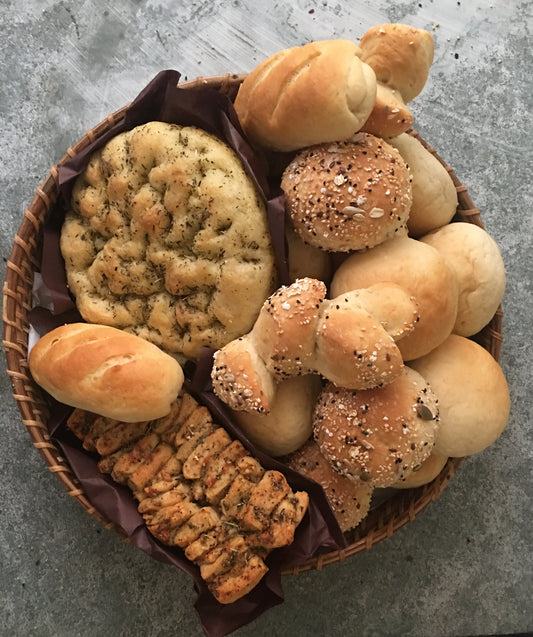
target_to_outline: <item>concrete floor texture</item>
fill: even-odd
[[[241,637],[262,635],[459,637],[533,632],[532,591],[532,376],[531,357],[532,296],[531,285],[532,246],[531,147],[532,77],[531,50],[532,3],[518,0],[423,0],[338,2],[334,0],[224,1],[116,0],[3,0],[0,4],[0,158],[0,273],[3,281],[13,240],[26,208],[52,165],[91,127],[133,99],[160,69],[177,69],[186,78],[252,70],[261,60],[281,49],[320,39],[345,38],[357,41],[372,25],[398,21],[429,30],[435,39],[435,58],[424,92],[412,103],[415,127],[450,164],[480,210],[486,229],[498,241],[507,270],[501,363],[510,387],[512,406],[508,427],[490,448],[466,460],[443,493],[409,524],[371,549],[336,564],[283,579],[285,601],[234,632]],[[194,608],[195,592],[187,574],[156,561],[107,530],[69,496],[32,444],[13,396],[2,353],[0,432],[0,635],[13,637],[192,636],[204,634]]]

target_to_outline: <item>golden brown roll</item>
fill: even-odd
[[[407,224],[410,235],[416,238],[450,222],[455,214],[458,203],[457,191],[449,172],[431,152],[427,150],[419,140],[412,135],[405,133],[386,140],[397,149],[409,167],[412,177],[412,204]]]
[[[397,136],[408,130],[412,125],[414,120],[410,110],[405,104],[401,95],[397,90],[378,82],[377,86],[376,99],[373,109],[368,119],[362,127],[361,131],[367,132],[383,138],[388,137]]]
[[[347,138],[360,129],[372,110],[376,95],[376,79],[372,69],[360,59],[361,52],[356,43],[343,39],[314,42],[280,51],[262,62],[244,79],[235,101],[235,108],[244,131],[253,143],[262,147],[282,151],[297,150],[314,144]]]
[[[477,225],[465,221],[447,225],[422,237],[421,241],[435,248],[446,260],[456,276],[459,294],[457,316],[453,332],[463,336],[472,336],[481,330],[493,317],[503,298],[506,282],[505,266],[498,245],[486,231]]]
[[[343,252],[373,247],[392,237],[405,226],[411,205],[411,178],[408,168],[398,152],[383,140],[369,134],[361,133],[346,141],[320,145],[300,151],[284,172],[281,183],[285,196],[286,210],[296,231],[305,242],[325,250]]]
[[[404,368],[403,372],[392,382],[384,387],[362,390],[349,390],[329,384],[322,391],[317,401],[314,417],[314,437],[322,453],[332,464],[336,471],[354,480],[362,479],[377,487],[388,487],[412,472],[414,468],[426,459],[432,451],[438,426],[438,415],[437,398],[424,378],[410,368]]]
[[[317,373],[338,385],[355,389],[373,387],[391,382],[403,369],[402,356],[395,342],[416,326],[418,317],[417,305],[407,292],[397,285],[385,283],[350,292],[331,300],[325,299],[326,289],[323,283],[313,279],[305,278],[280,288],[265,302],[251,332],[231,342],[215,353],[211,377],[215,394],[234,410],[267,413],[272,409],[279,381],[290,376]]]
[[[321,381],[319,376],[311,374],[300,376],[294,376],[281,380],[277,385],[275,395],[268,413],[237,411],[233,412],[235,419],[247,437],[256,445],[270,455],[275,457],[287,455],[302,446],[312,436],[312,416],[316,399],[321,387]]]
[[[149,420],[167,415],[182,386],[184,378],[182,368],[175,359],[144,339],[109,326],[75,323],[61,326],[44,335],[31,350],[29,357],[30,370],[34,380],[52,396],[62,403],[125,422],[137,422]]]
[[[415,98],[425,86],[434,55],[434,43],[432,35],[428,31],[408,25],[397,23],[390,23],[375,26],[368,30],[360,40],[360,46],[362,53],[362,60],[372,67],[376,75],[377,81],[398,90],[406,103]]]
[[[393,488],[402,489],[416,488],[427,484],[436,478],[440,473],[448,461],[448,457],[433,452],[425,461],[413,469],[413,472],[403,477],[392,485]]]
[[[435,443],[435,453],[451,457],[461,457],[478,453],[493,443],[507,426],[510,410],[510,397],[507,382],[501,367],[488,351],[475,342],[462,336],[452,334],[449,338],[429,354],[415,361],[410,361],[410,366],[424,376],[438,396],[439,400],[440,424]]]
[[[346,532],[354,528],[365,518],[368,513],[374,488],[367,482],[351,480],[335,471],[330,463],[321,453],[315,441],[311,440],[286,459],[287,464],[293,469],[313,480],[321,485],[342,531]]]
[[[393,282],[402,287],[413,297],[418,306],[419,321],[411,332],[396,342],[405,360],[412,360],[426,354],[443,342],[452,331],[457,317],[458,293],[456,277],[447,262],[436,249],[420,241],[406,237],[399,237],[382,244],[366,252],[352,254],[341,264],[334,275],[331,285],[331,294],[337,296],[351,290],[368,287],[379,282]]]

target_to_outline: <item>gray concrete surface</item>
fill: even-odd
[[[467,460],[444,494],[411,523],[372,550],[326,569],[283,579],[286,601],[235,633],[239,635],[386,636],[466,636],[532,632],[532,417],[531,326],[532,322],[531,121],[532,103],[531,2],[488,0],[377,1],[249,0],[184,2],[165,0],[3,0],[0,6],[0,201],[1,279],[22,214],[48,170],[87,129],[130,100],[160,69],[175,68],[189,78],[232,71],[245,73],[274,51],[314,39],[358,38],[371,26],[385,22],[406,22],[433,32],[437,52],[426,89],[413,105],[415,126],[453,167],[481,211],[487,230],[499,241],[509,278],[504,303],[504,340],[501,363],[509,381],[513,407],[508,427],[494,446]],[[192,584],[184,574],[156,562],[104,529],[68,496],[43,461],[22,424],[6,373],[0,374],[2,398],[0,434],[0,636],[68,637],[202,635],[193,606]]]

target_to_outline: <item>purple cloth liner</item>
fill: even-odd
[[[210,382],[213,349],[204,348],[198,362],[185,365],[186,387],[200,403],[208,407],[216,423],[223,426],[244,444],[266,469],[282,470],[294,490],[306,490],[310,496],[310,507],[297,530],[294,544],[274,551],[266,559],[269,571],[257,586],[245,596],[232,604],[224,605],[217,602],[200,576],[199,568],[185,558],[180,548],[164,546],[148,532],[130,490],[116,483],[109,477],[100,473],[97,467],[97,457],[83,449],[80,442],[64,425],[72,409],[47,396],[50,403],[50,417],[47,424],[52,438],[61,450],[92,504],[109,520],[123,529],[134,544],[157,560],[177,566],[191,576],[198,596],[194,604],[203,628],[208,637],[221,637],[252,621],[265,611],[283,601],[281,569],[293,567],[322,552],[344,548],[346,543],[321,487],[255,448],[232,421],[230,410],[214,395]],[[81,320],[67,287],[65,269],[59,246],[60,231],[75,179],[84,169],[92,153],[114,136],[149,121],[155,121],[196,126],[216,135],[234,148],[265,199],[280,284],[289,284],[284,229],[284,212],[282,191],[268,186],[266,163],[247,143],[230,100],[219,92],[210,88],[184,89],[178,86],[180,74],[172,69],[159,73],[127,108],[123,116],[112,128],[59,168],[60,195],[44,222],[41,270],[43,281],[53,297],[53,311],[40,307],[30,310],[29,323],[41,335],[60,325]]]

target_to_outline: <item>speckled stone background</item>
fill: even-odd
[[[515,0],[423,0],[342,2],[335,0],[230,1],[122,0],[2,0],[0,7],[0,180],[1,276],[3,280],[14,234],[35,191],[49,169],[84,132],[133,98],[160,69],[175,68],[186,77],[248,71],[275,51],[312,40],[343,37],[356,40],[371,26],[385,22],[406,22],[432,31],[437,51],[427,86],[412,105],[417,129],[453,167],[480,209],[487,229],[499,242],[507,269],[502,365],[510,384],[513,408],[507,429],[492,447],[466,461],[444,494],[409,525],[370,551],[321,570],[283,579],[286,601],[235,633],[239,635],[382,636],[467,636],[533,632],[532,595],[532,389],[531,354],[532,298],[531,291],[532,239],[531,160],[532,66],[531,51],[532,3]],[[66,637],[202,635],[193,606],[195,596],[190,580],[183,573],[155,562],[102,527],[71,498],[48,469],[21,422],[4,369],[0,377],[2,400],[0,435],[0,634],[5,636]]]

